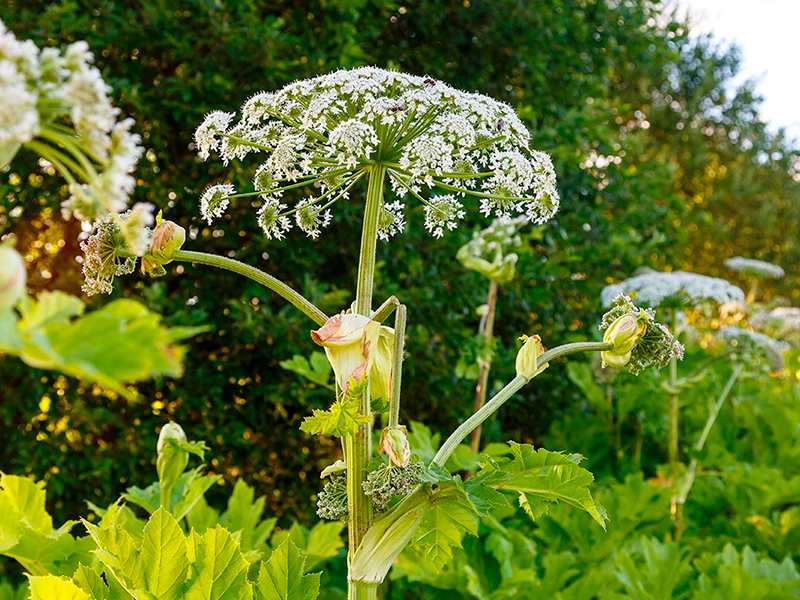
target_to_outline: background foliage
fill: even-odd
[[[723,258],[740,255],[781,263],[789,276],[764,290],[767,298],[782,296],[796,303],[800,292],[800,171],[796,144],[766,130],[758,115],[759,100],[750,82],[734,87],[739,61],[737,50],[692,33],[689,25],[652,0],[444,1],[341,0],[254,2],[123,0],[86,1],[2,0],[0,18],[19,36],[46,47],[86,38],[123,111],[135,118],[147,149],[134,198],[164,207],[166,216],[191,228],[186,248],[225,254],[261,267],[294,285],[329,313],[345,308],[353,298],[362,189],[317,242],[294,234],[285,242],[269,242],[259,235],[252,208],[238,204],[212,229],[199,220],[196,204],[201,188],[228,175],[220,163],[201,163],[191,148],[191,134],[208,109],[232,110],[257,91],[341,67],[373,64],[441,78],[459,88],[480,91],[515,105],[533,133],[533,146],[553,154],[563,203],[560,214],[532,237],[532,251],[521,258],[516,282],[502,288],[496,332],[499,344],[491,381],[496,386],[512,376],[514,338],[521,333],[539,333],[549,346],[584,337],[598,320],[600,288],[644,266],[721,274]],[[133,404],[99,388],[29,368],[14,359],[0,359],[0,470],[48,479],[49,502],[67,519],[84,513],[84,498],[105,506],[123,486],[143,484],[140,473],[151,468],[156,428],[175,417],[194,439],[205,439],[213,449],[210,468],[230,482],[240,474],[267,498],[268,514],[310,520],[319,470],[334,458],[338,449],[298,431],[301,417],[328,404],[328,391],[282,369],[278,362],[313,351],[308,321],[254,285],[229,274],[186,265],[157,281],[127,277],[113,295],[139,298],[173,325],[208,325],[211,330],[191,341],[184,378],[137,386],[145,400]],[[457,377],[452,368],[463,354],[474,353],[475,310],[485,297],[485,282],[455,261],[455,252],[483,222],[474,209],[463,227],[438,241],[423,233],[421,208],[414,208],[405,235],[379,247],[378,302],[393,292],[410,307],[402,421],[414,418],[445,434],[471,411],[473,381]],[[31,288],[79,292],[78,224],[61,220],[57,207],[66,190],[23,153],[0,178],[0,235],[14,231],[28,260]],[[538,443],[551,431],[550,450],[582,451],[591,438],[584,428],[584,392],[568,378],[563,365],[552,365],[484,435]],[[645,470],[662,461],[662,447],[645,448]],[[602,474],[609,462],[598,456],[588,467]],[[249,181],[252,169],[235,172],[235,182]]]

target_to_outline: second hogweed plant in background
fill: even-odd
[[[299,81],[276,92],[260,92],[245,103],[237,122],[233,113],[211,112],[194,135],[200,158],[207,159],[214,150],[225,163],[251,155],[265,157],[253,173],[253,191],[237,192],[231,182],[212,185],[201,195],[200,210],[207,222],[219,218],[233,201],[255,205],[257,221],[268,238],[281,239],[294,225],[313,238],[332,220],[332,206],[348,200],[351,189],[362,179],[367,184],[354,303],[349,309],[330,317],[286,284],[260,270],[227,257],[181,249],[186,235],[176,223],[159,220],[141,263],[143,270],[158,276],[172,260],[203,264],[233,271],[258,282],[286,299],[319,326],[310,336],[324,349],[335,374],[335,398],[329,410],[317,410],[302,423],[304,432],[340,437],[343,458],[322,473],[330,478],[319,498],[319,516],[345,519],[348,527],[348,586],[350,599],[372,599],[402,548],[415,543],[434,567],[444,566],[466,533],[476,534],[478,523],[490,510],[515,498],[533,519],[545,513],[552,502],[565,502],[586,511],[603,526],[607,516],[588,491],[594,477],[579,465],[581,458],[511,442],[505,458],[489,460],[466,482],[444,469],[449,457],[470,434],[556,358],[579,352],[607,352],[609,366],[635,369],[664,364],[681,349],[666,328],[654,322],[652,312],[638,309],[625,298],[605,317],[609,329],[604,341],[572,343],[546,350],[538,336],[525,337],[516,362],[517,375],[456,429],[428,462],[423,462],[409,441],[408,430],[399,421],[407,307],[395,296],[373,308],[377,239],[387,240],[405,230],[405,202],[420,202],[424,208],[426,229],[436,238],[455,228],[467,209],[466,197],[474,198],[485,216],[520,217],[541,225],[553,216],[560,205],[550,156],[529,147],[529,133],[511,107],[481,95],[461,92],[437,80],[373,68],[361,68]],[[116,265],[129,259],[129,253],[115,253],[113,234],[105,237],[107,257]],[[373,446],[373,413],[388,413],[376,450]],[[291,206],[286,192],[305,187],[306,195]],[[635,329],[618,324],[619,319],[634,319]],[[394,328],[382,325],[394,313]]]

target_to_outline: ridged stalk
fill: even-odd
[[[348,500],[348,535],[350,558],[358,547],[372,523],[372,505],[370,499],[364,494],[362,486],[365,475],[365,470],[371,459],[371,423],[361,426],[356,434],[349,436],[346,441],[347,484]],[[378,223],[383,196],[383,191],[386,169],[383,165],[374,165],[370,173],[364,216],[356,293],[356,313],[369,317],[372,313],[372,298],[373,292]],[[354,581],[348,581],[348,600],[374,600],[377,596],[377,585]],[[360,414],[371,415],[369,388],[367,388],[360,401]]]

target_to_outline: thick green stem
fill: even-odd
[[[487,311],[486,316],[482,323],[481,331],[479,333],[487,340],[487,349],[491,349],[491,343],[493,336],[493,331],[496,309],[496,304],[499,286],[495,280],[491,280],[486,300]],[[485,359],[481,358],[478,359],[479,367],[479,375],[476,390],[476,395],[474,409],[474,413],[484,406],[487,394],[488,378],[491,367],[491,353]],[[479,453],[482,425],[478,425],[478,427],[472,432],[470,440],[470,449],[475,454]]]
[[[530,380],[518,375],[480,409],[476,412],[452,433],[443,444],[431,462],[443,466],[462,441],[477,427],[490,417],[509,399]],[[579,342],[560,346],[543,353],[537,362],[543,365],[556,358],[579,352],[594,351],[601,351],[613,349],[614,344],[610,342]]]
[[[348,587],[348,600],[377,600],[377,595],[378,585],[351,581]]]
[[[362,484],[365,476],[365,470],[371,459],[371,422],[361,426],[356,434],[348,436],[346,443],[348,508],[348,524],[349,552],[355,552],[372,522],[372,502],[363,492]],[[378,223],[383,197],[383,191],[386,169],[383,165],[376,164],[370,172],[362,232],[361,245],[356,292],[355,313],[369,317],[372,313],[372,303]],[[373,585],[367,588],[357,582],[350,581],[349,598],[367,599],[376,597],[376,589]],[[367,415],[371,414],[369,388],[361,398],[359,414]]]
[[[393,353],[392,380],[391,381],[391,397],[389,411],[388,427],[397,427],[399,423],[400,400],[401,390],[404,343],[406,324],[406,317],[407,313],[406,306],[401,304],[397,307],[397,311],[395,321],[395,335]]]
[[[400,305],[400,303],[396,296],[392,295],[374,311],[370,317],[371,319],[383,323]]]
[[[323,326],[328,318],[323,312],[300,294],[284,283],[272,276],[254,267],[229,258],[211,254],[193,251],[177,250],[171,255],[174,260],[208,265],[228,270],[240,274],[253,280],[273,291],[288,301],[316,323]]]

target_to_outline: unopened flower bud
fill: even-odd
[[[187,442],[187,437],[181,426],[171,421],[162,428],[157,445],[157,471],[162,493],[162,504],[169,511],[166,501],[172,488],[188,464],[189,454],[183,447]]]
[[[601,356],[606,365],[615,368],[625,367],[630,361],[632,352],[640,338],[646,331],[646,324],[639,315],[629,312],[617,318],[605,332],[603,340],[614,344],[613,349],[601,352]]]
[[[20,255],[14,248],[9,245],[0,245],[0,309],[14,307],[23,296],[26,290],[26,279],[27,275],[24,261]]]
[[[528,381],[536,376],[549,366],[549,363],[539,365],[539,359],[545,351],[541,339],[538,335],[530,336],[523,335],[519,339],[525,342],[519,351],[516,360],[516,370],[517,376],[525,377]]]
[[[406,426],[398,426],[396,427],[387,427],[382,432],[379,447],[379,453],[388,455],[392,463],[399,467],[405,468],[408,467],[411,455],[410,446],[407,437],[408,432]]]
[[[361,315],[343,312],[331,318],[319,329],[311,332],[312,339],[318,344],[324,347],[328,359],[333,368],[337,382],[341,389],[346,391],[351,378],[359,382],[368,374],[375,361],[381,324]]]

